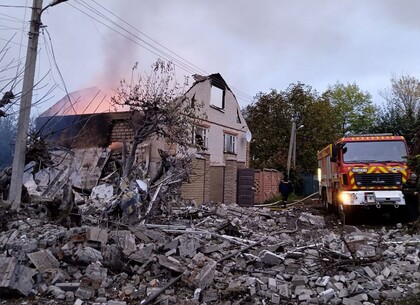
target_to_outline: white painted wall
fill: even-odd
[[[248,127],[240,111],[239,105],[233,93],[227,88],[225,92],[225,106],[224,110],[217,109],[210,105],[211,86],[211,80],[207,79],[194,85],[186,94],[190,99],[194,96],[198,103],[203,103],[204,107],[202,111],[207,115],[207,120],[203,121],[203,125],[209,126],[208,129],[209,146],[207,151],[210,155],[210,161],[212,165],[224,165],[226,157],[236,158],[237,162],[245,162],[247,147],[246,134]],[[224,132],[226,131],[237,134],[237,138],[236,147],[237,153],[236,155],[228,154],[224,154]],[[241,123],[237,123],[237,115],[238,111]]]

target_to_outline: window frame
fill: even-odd
[[[224,153],[231,154],[237,154],[237,135],[235,134],[228,133],[224,133],[223,150]],[[231,141],[228,140],[230,139]]]
[[[222,87],[212,84],[211,83],[210,94],[210,106],[219,110],[224,110],[225,108],[225,88],[220,88]],[[215,93],[214,89],[217,89],[221,91],[221,97],[220,106],[218,102],[217,104],[213,101],[215,101],[214,97]],[[219,102],[219,100],[216,101]],[[219,97],[219,94],[218,95]]]
[[[197,148],[198,150],[203,151],[208,150],[209,134],[209,128],[202,126],[194,126],[193,131],[193,143]],[[203,138],[203,146],[202,146],[197,143],[197,139],[196,136],[199,135]],[[201,130],[203,132],[201,133],[197,133],[197,130]]]

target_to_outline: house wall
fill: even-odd
[[[206,119],[202,120],[201,125],[208,129],[208,149],[204,152],[197,152],[195,148],[192,152],[201,154],[194,162],[195,172],[190,183],[182,187],[182,195],[186,198],[190,198],[200,203],[212,200],[217,202],[232,203],[236,202],[237,194],[237,169],[248,166],[249,147],[246,137],[248,127],[241,113],[240,108],[235,96],[222,79],[220,75],[216,74],[197,81],[185,95],[203,105],[202,113],[206,115]],[[126,112],[124,113],[112,113],[95,115],[93,120],[90,115],[86,122],[91,125],[100,118],[101,123],[97,129],[86,128],[90,132],[85,135],[86,141],[76,141],[76,143],[91,146],[106,147],[111,144],[116,144],[117,149],[122,149],[122,143],[130,144],[134,134],[133,128],[125,119],[132,118],[132,113]],[[161,160],[158,148],[175,153],[175,149],[160,139],[151,139],[138,147],[137,152],[136,165],[147,165],[149,177],[152,177],[158,167]],[[223,109],[210,105],[211,95],[213,84],[224,89],[224,105]],[[236,153],[224,153],[224,134],[234,135],[236,139]],[[92,138],[101,138],[101,143],[92,142]],[[102,115],[108,119],[102,120]],[[74,143],[74,135],[71,139]],[[81,129],[85,128],[83,123]],[[80,136],[76,130],[76,134]]]
[[[192,161],[193,169],[193,173],[190,177],[190,181],[183,184],[182,187],[182,198],[193,200],[199,204],[211,201],[218,203],[232,204],[237,202],[237,173],[239,168],[245,168],[245,162],[238,162],[233,158],[229,158],[225,161],[226,165],[224,166],[210,166],[209,156],[208,154],[196,155],[196,158]]]
[[[225,91],[225,107],[223,110],[212,106],[209,104],[212,84],[210,79],[198,83],[189,90],[186,94],[191,100],[194,97],[197,103],[203,103],[203,107],[202,112],[206,114],[207,119],[203,121],[203,125],[208,126],[208,149],[207,151],[210,155],[210,161],[213,166],[225,165],[225,161],[227,157],[234,158],[239,162],[247,162],[247,149],[246,132],[248,129],[247,125],[240,111],[239,105],[233,93],[227,88]],[[237,141],[236,146],[237,154],[224,154],[224,133],[229,133],[237,136]],[[237,122],[237,118],[238,114],[240,119],[240,123]]]
[[[133,139],[134,135],[134,131],[132,126],[128,121],[124,120],[115,120],[113,123],[110,139],[110,142],[118,142],[129,141]]]
[[[228,158],[226,161],[224,181],[224,200],[223,202],[228,204],[232,203],[236,203],[237,199],[237,164],[236,160],[232,158]]]
[[[223,166],[211,166],[210,169],[210,200],[217,203],[223,203],[224,197],[224,174],[225,167]]]
[[[205,153],[201,154],[202,155],[197,155],[195,159],[192,160],[192,173],[188,182],[183,183],[181,191],[182,195],[182,198],[187,199],[194,200],[197,204],[205,203],[210,201],[210,168],[209,155]]]

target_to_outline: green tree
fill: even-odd
[[[333,111],[327,99],[318,96],[317,92],[310,87],[301,83],[289,85],[287,89],[279,92],[273,89],[268,93],[259,93],[256,97],[256,101],[245,108],[244,115],[253,134],[250,150],[251,160],[251,166],[255,168],[273,168],[282,171],[286,170],[291,132],[291,118],[295,116],[297,126],[304,126],[297,131],[296,138],[296,172],[310,172],[314,173],[317,165],[316,160],[316,152],[335,139],[336,135],[328,122]]]
[[[336,84],[329,86],[327,90],[323,93],[323,97],[328,100],[333,108],[334,122],[336,124],[335,128],[341,131],[341,135],[345,135],[351,133],[370,133],[374,126],[376,118],[375,114],[378,110],[372,102],[370,94],[361,90],[356,83],[343,84],[338,81]]]
[[[17,128],[16,119],[14,116],[8,116],[0,118],[0,170],[8,166],[12,166],[13,158],[14,145],[16,137]]]
[[[258,93],[255,102],[247,106],[244,111],[244,116],[253,135],[250,146],[251,166],[255,168],[275,168],[279,169],[279,162],[276,161],[279,155],[282,156],[287,153],[286,148],[283,147],[289,133],[284,127],[286,122],[290,122],[290,116],[287,103],[283,96],[273,88],[270,93]]]

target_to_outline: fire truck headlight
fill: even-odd
[[[342,192],[340,195],[341,202],[344,204],[348,204],[350,199],[350,197],[348,193],[346,193]]]
[[[356,194],[352,193],[342,192],[340,195],[341,202],[344,204],[350,204],[354,203],[354,202],[357,198]]]

